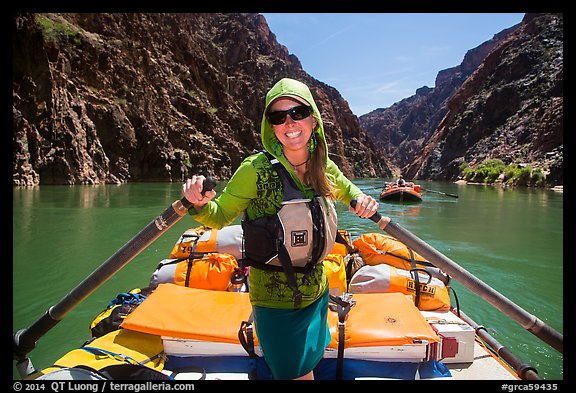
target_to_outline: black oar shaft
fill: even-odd
[[[495,290],[450,259],[387,217],[382,217],[379,213],[375,213],[370,219],[377,223],[379,227],[411,248],[457,281],[518,323],[527,330],[538,337],[558,351],[563,353],[563,335],[553,329],[535,316],[529,313]],[[352,200],[351,207],[355,206],[356,201]]]
[[[513,367],[520,378],[524,380],[542,380],[534,367],[522,361],[507,348],[500,343],[491,335],[488,332],[484,327],[479,325],[462,311],[459,309],[459,317],[470,325],[475,331],[478,336],[483,340],[503,359],[511,366]]]
[[[560,352],[563,353],[563,336],[547,325],[537,317],[529,313],[495,290],[463,268],[394,222],[390,221],[383,230],[384,230],[401,241],[438,267],[443,270],[454,279],[473,292],[477,294],[496,308],[513,319],[523,327],[547,343]]]
[[[81,302],[128,263],[175,223],[187,212],[181,200],[176,202],[150,223],[73,289],[28,328],[17,333],[18,345],[25,354],[35,347],[35,342],[53,327]]]
[[[27,328],[19,330],[14,336],[13,350],[15,359],[22,359],[36,346],[36,341],[63,319],[67,314],[95,290],[110,278],[183,217],[191,206],[191,203],[185,198],[176,201],[137,234],[66,295],[55,305],[51,307],[48,311]],[[215,182],[210,176],[204,183],[204,192],[213,189]]]
[[[455,198],[458,198],[458,195],[454,194],[447,193],[433,190],[426,189],[422,188],[423,191],[444,195]]]

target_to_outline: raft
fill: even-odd
[[[413,202],[422,202],[422,195],[420,192],[420,185],[411,185],[399,186],[394,183],[387,183],[381,192],[379,197],[381,201]]]
[[[249,269],[242,266],[241,253],[242,232],[239,225],[217,230],[204,227],[187,229],[176,242],[167,259],[161,261],[145,286],[118,295],[94,320],[91,338],[55,361],[53,365],[29,375],[26,379],[104,379],[223,380],[269,380],[273,378],[258,344],[258,332],[252,321],[249,294]],[[324,262],[331,298],[328,316],[331,339],[323,358],[313,371],[316,380],[408,379],[518,379],[518,375],[482,343],[471,324],[450,304],[449,279],[429,262],[393,237],[374,233],[364,234],[353,241],[350,232],[340,231],[345,244],[337,243]],[[183,274],[196,279],[182,279]]]

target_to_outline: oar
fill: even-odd
[[[462,311],[457,309],[458,316],[469,324],[475,331],[478,336],[487,343],[487,345],[511,366],[515,369],[519,377],[523,380],[541,380],[535,368],[519,359],[507,348],[496,340],[493,336],[488,333],[487,329],[479,325]]]
[[[456,198],[460,197],[459,196],[455,194],[446,193],[438,191],[421,188],[421,190],[428,192],[435,193],[451,197]]]
[[[369,218],[376,223],[379,227],[414,250],[426,259],[496,308],[518,323],[524,328],[548,344],[561,353],[563,353],[563,335],[553,329],[535,316],[529,313],[495,290],[450,259],[392,220],[388,217],[382,217],[378,212]],[[357,200],[352,200],[350,205],[354,208]]]
[[[28,353],[35,348],[37,340],[46,333],[65,317],[64,316],[135,257],[184,216],[192,205],[184,196],[182,199],[176,201],[161,214],[152,221],[79,284],[55,305],[49,308],[43,315],[27,328],[17,331],[13,336],[13,359],[24,362]],[[203,188],[203,193],[214,188],[217,182],[211,177],[204,179]]]

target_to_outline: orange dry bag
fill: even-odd
[[[450,300],[448,289],[441,280],[433,277],[423,269],[413,269],[410,271],[395,268],[386,264],[380,264],[372,266],[367,265],[360,268],[352,278],[349,285],[349,293],[388,293],[397,292],[412,296],[415,306],[421,310],[430,311],[434,310],[443,311],[450,309]]]
[[[152,276],[150,282],[150,287],[155,288],[162,283],[171,283],[192,288],[206,289],[226,291],[229,287],[232,275],[238,266],[236,259],[232,255],[219,253],[209,253],[201,258],[180,260],[176,259],[166,259],[162,261]]]
[[[219,229],[215,229],[202,226],[187,230],[183,233],[174,246],[168,258],[178,259],[186,258],[204,253],[224,253],[232,255],[237,259],[242,259],[242,249],[243,233],[240,225],[232,225]]]
[[[431,266],[432,264],[415,252],[411,250],[404,244],[393,237],[378,233],[368,233],[362,235],[352,243],[359,251],[366,264],[371,265],[375,265],[383,263],[405,270],[409,270],[415,267],[420,267]],[[412,265],[412,258],[416,265]]]

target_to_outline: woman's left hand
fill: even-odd
[[[357,199],[356,208],[349,207],[349,211],[353,212],[362,218],[369,218],[378,211],[379,203],[372,197],[365,194],[361,194]]]

